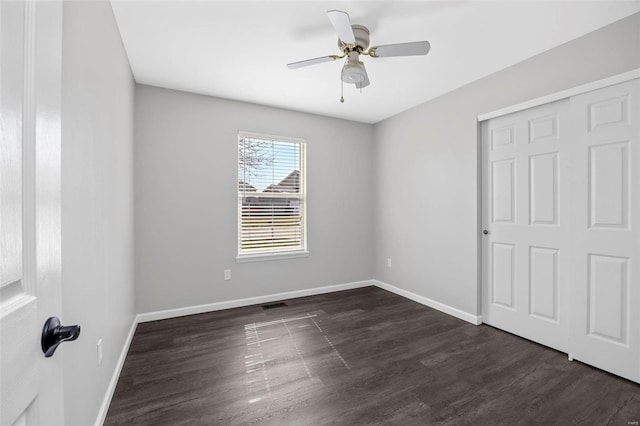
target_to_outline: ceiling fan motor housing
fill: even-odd
[[[368,28],[362,25],[351,25],[355,37],[356,43],[356,48],[351,50],[365,51],[369,47],[370,39],[370,33]],[[347,46],[342,40],[338,39],[338,46],[344,53],[346,49],[347,51]]]

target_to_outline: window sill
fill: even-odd
[[[243,263],[264,261],[279,260],[307,257],[309,256],[309,252],[305,250],[305,251],[288,252],[278,253],[272,253],[249,255],[242,255],[236,257],[236,263]]]

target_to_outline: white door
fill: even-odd
[[[482,201],[482,223],[483,229],[482,244],[483,322],[565,352],[567,351],[567,314],[562,302],[567,296],[567,247],[563,246],[567,229],[562,226],[568,216],[568,195],[561,184],[566,169],[565,152],[567,141],[568,99],[492,119],[482,124]]]
[[[640,79],[631,81],[580,95],[570,99],[575,132],[570,152],[575,179],[572,183],[572,205],[575,210],[572,221],[571,268],[572,273],[571,290],[572,297],[570,354],[577,359],[635,381],[640,381],[640,251]]]
[[[60,425],[64,423],[60,357],[45,358],[40,346],[41,331],[47,317],[61,314],[60,267],[60,115],[62,8],[59,1],[0,1],[0,270],[0,425]]]

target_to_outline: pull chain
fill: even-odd
[[[341,95],[340,102],[343,103],[344,103],[343,91],[344,85],[344,83],[341,79]]]

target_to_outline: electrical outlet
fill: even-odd
[[[390,268],[392,267],[392,260],[393,259],[389,258],[387,260],[387,267]]]
[[[224,272],[224,280],[226,281],[231,280],[231,270],[229,269],[225,269]]]
[[[102,339],[99,339],[97,343],[97,361],[98,365],[101,365],[102,363],[103,356]]]

